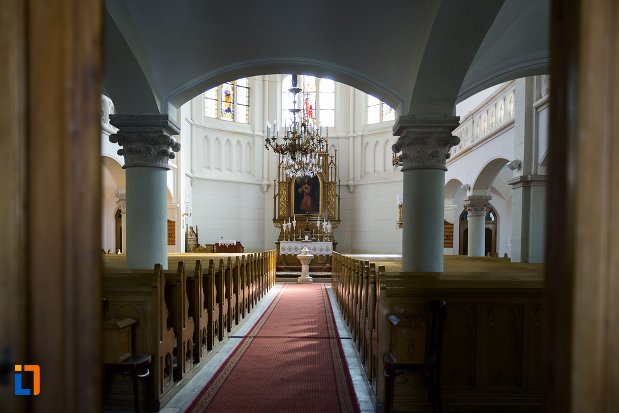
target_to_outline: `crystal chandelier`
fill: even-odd
[[[267,121],[267,132],[264,145],[267,150],[271,149],[280,155],[280,160],[284,174],[292,178],[306,176],[314,177],[320,170],[320,163],[319,154],[327,151],[327,140],[322,137],[322,127],[315,124],[315,120],[310,117],[311,111],[303,111],[300,116],[301,109],[297,108],[297,95],[303,90],[297,86],[297,75],[292,74],[292,86],[288,91],[293,95],[293,108],[288,110],[292,113],[292,125],[285,125],[284,136],[280,140],[276,122],[273,123],[273,130]]]

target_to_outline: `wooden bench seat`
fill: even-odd
[[[173,386],[192,370],[195,364],[202,362],[207,356],[255,306],[259,300],[275,283],[275,251],[269,251],[261,253],[225,254],[204,253],[194,254],[170,254],[168,262],[169,270],[164,271],[159,264],[152,270],[127,270],[125,254],[106,254],[102,256],[103,272],[103,294],[109,303],[109,317],[121,319],[130,318],[137,320],[135,335],[137,353],[152,355],[155,400],[157,407],[171,398]]]
[[[374,262],[334,253],[332,285],[338,302],[378,402],[384,402],[385,383],[383,372],[384,355],[391,351],[401,354],[420,348],[418,344],[429,315],[424,311],[431,299],[448,301],[445,332],[442,377],[446,410],[475,412],[485,408],[503,411],[533,410],[541,408],[541,371],[540,367],[543,272],[543,266],[538,264],[514,264],[505,259],[460,257],[449,259],[449,268],[461,268],[441,273],[407,273],[399,271],[400,263],[393,259]],[[428,402],[422,380],[411,379],[405,382],[396,381],[395,409],[402,412],[414,405],[418,409],[429,409]],[[387,318],[394,314],[403,321],[399,332],[393,332]],[[421,357],[413,351],[412,357]]]
[[[178,263],[176,270],[169,270],[165,272],[166,283],[165,288],[166,301],[170,303],[170,317],[168,321],[174,329],[177,336],[176,351],[176,364],[177,368],[174,371],[175,380],[180,380],[193,368],[194,362],[194,338],[195,324],[193,314],[190,314],[195,307],[190,306],[187,291],[187,279],[185,273],[184,261]]]
[[[176,336],[174,329],[168,326],[169,322],[168,304],[165,299],[165,278],[160,265],[156,265],[153,270],[114,270],[107,267],[103,279],[103,294],[109,305],[109,318],[118,319],[131,318],[137,320],[135,328],[135,352],[142,354],[151,354],[153,358],[153,375],[155,386],[155,396],[156,404],[174,387],[173,374],[173,355]]]

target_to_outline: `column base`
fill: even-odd
[[[308,275],[303,275],[299,277],[298,278],[298,283],[303,284],[309,283],[313,283],[313,278]]]

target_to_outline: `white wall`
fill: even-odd
[[[349,253],[384,253],[401,254],[402,229],[396,229],[396,222],[398,218],[398,209],[395,201],[397,194],[402,193],[402,182],[395,181],[393,182],[371,183],[357,185],[350,202],[351,208],[345,221],[350,223],[351,233],[351,245]]]
[[[237,240],[241,242],[247,251],[264,250],[264,198],[261,185],[202,179],[196,179],[193,184],[192,191],[192,224],[198,226],[199,232],[199,240],[201,244],[212,243],[218,240],[222,237],[227,240]]]
[[[245,125],[205,118],[202,94],[184,106],[181,111],[183,155],[181,169],[185,176],[178,200],[183,211],[185,200],[190,205],[193,215],[186,219],[187,224],[199,226],[201,243],[217,241],[219,237],[239,239],[249,249],[272,249],[279,232],[273,225],[273,180],[277,175],[277,157],[263,148],[264,124],[267,119],[277,119],[281,126],[281,75],[252,77],[250,124]],[[395,228],[397,216],[396,195],[402,193],[402,172],[391,167],[391,145],[398,139],[392,135],[392,123],[366,125],[366,93],[338,83],[336,87],[336,127],[329,129],[330,144],[337,148],[339,179],[341,183],[341,223],[335,231],[338,250],[345,253],[401,253],[401,229]],[[466,184],[472,185],[482,169],[490,160],[497,158],[514,159],[514,126],[506,124],[497,130],[495,135],[460,153],[449,162],[445,181],[455,178]],[[499,254],[510,253],[511,214],[512,204],[511,193],[504,182],[500,188],[493,188],[493,204],[499,216],[497,249]],[[458,105],[456,112],[461,115],[483,109],[509,85],[503,84],[483,92]],[[454,200],[454,251],[458,252],[458,216],[462,210],[465,191],[459,191]],[[540,138],[539,151],[543,152],[546,144]],[[544,117],[540,115],[539,128],[544,129]]]

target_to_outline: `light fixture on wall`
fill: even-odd
[[[522,166],[522,162],[519,160],[513,160],[509,162],[505,165],[512,171],[517,170],[520,170]]]
[[[398,208],[398,219],[396,222],[396,228],[403,228],[403,197],[401,194],[397,194],[396,197],[396,204]]]
[[[326,138],[322,138],[322,126],[317,125],[311,110],[297,108],[297,95],[303,90],[297,86],[299,76],[292,74],[292,87],[288,90],[293,96],[293,108],[288,110],[292,113],[292,123],[284,126],[284,136],[280,139],[277,124],[274,120],[272,131],[271,124],[267,122],[267,131],[265,141],[265,149],[270,149],[279,154],[284,173],[289,177],[314,176],[320,171],[319,158],[319,153],[328,153],[328,128]]]

